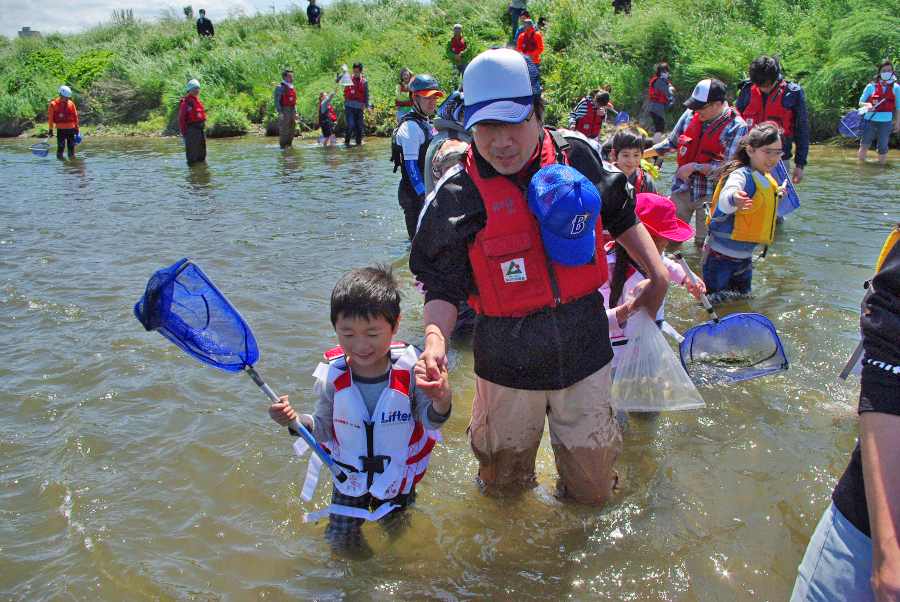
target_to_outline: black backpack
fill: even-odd
[[[395,173],[401,165],[403,161],[402,147],[397,140],[398,131],[401,124],[408,120],[412,120],[420,127],[427,142],[429,141],[429,130],[424,122],[415,111],[410,111],[401,119],[392,131],[391,142],[391,152],[390,161],[394,164],[393,173]]]

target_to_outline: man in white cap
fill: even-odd
[[[54,124],[57,129],[57,158],[63,158],[63,150],[67,145],[69,158],[74,157],[75,151],[76,137],[79,133],[78,113],[74,103],[71,99],[72,91],[68,86],[62,85],[59,89],[59,97],[50,102],[48,108],[48,121],[49,135],[53,134]]]
[[[663,156],[673,149],[678,148],[677,162],[678,168],[673,178],[670,198],[675,203],[677,216],[688,224],[696,211],[694,245],[702,245],[708,233],[705,205],[711,201],[717,182],[708,176],[736,151],[740,140],[748,131],[746,123],[734,109],[725,102],[727,86],[718,79],[704,79],[695,86],[691,96],[684,104],[686,109],[668,137],[644,152],[643,158]]]
[[[610,397],[612,352],[608,339],[608,322],[598,288],[608,277],[601,232],[606,227],[648,274],[650,282],[632,307],[655,313],[667,291],[667,273],[645,228],[635,216],[633,192],[623,174],[602,161],[586,139],[542,127],[544,108],[537,69],[524,55],[508,48],[485,51],[470,63],[464,75],[466,129],[472,132],[474,142],[463,163],[448,170],[426,202],[411,249],[410,268],[425,290],[425,345],[415,371],[417,387],[429,388],[440,383],[440,367],[447,364],[447,342],[456,320],[458,304],[467,298],[478,314],[473,339],[476,392],[467,436],[480,465],[479,480],[490,491],[532,486],[535,479],[535,458],[547,418],[559,476],[558,493],[586,504],[602,504],[615,492],[617,479],[613,464],[623,445]],[[533,176],[560,168],[582,181],[554,192],[552,183]],[[544,187],[550,194],[533,192]]]
[[[206,117],[204,108],[198,96],[200,87],[199,81],[195,79],[190,79],[187,85],[186,95],[181,100],[179,115],[179,127],[185,147],[186,158],[189,166],[200,161],[205,161],[206,156],[205,123]]]

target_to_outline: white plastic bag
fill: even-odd
[[[675,354],[665,340],[662,333],[644,308],[627,319],[633,324],[630,338],[619,360],[612,386],[612,397],[618,411],[666,411],[705,408],[705,403]]]

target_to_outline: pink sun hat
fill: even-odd
[[[685,242],[694,236],[694,230],[690,225],[677,217],[674,204],[670,199],[658,194],[650,193],[638,193],[636,197],[636,203],[635,212],[650,234],[676,242]]]

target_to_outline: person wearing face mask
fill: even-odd
[[[809,146],[809,133],[806,104],[802,88],[797,84],[784,80],[781,73],[781,65],[776,57],[763,55],[753,60],[750,64],[748,78],[739,85],[740,90],[734,106],[751,128],[754,124],[771,121],[783,130],[784,152],[782,159],[788,168],[793,156],[795,165],[791,176],[793,184],[799,184],[803,177],[803,171],[806,165]],[[795,144],[796,154],[792,155],[792,148]]]
[[[398,201],[404,213],[407,230],[410,240],[414,237],[419,214],[425,199],[426,189],[424,181],[425,158],[430,141],[437,133],[430,119],[435,113],[438,97],[443,97],[436,79],[428,74],[418,74],[410,80],[409,87],[412,110],[404,116],[395,131],[392,142],[392,156],[395,162],[395,167],[400,166],[402,175],[398,190]]]
[[[867,110],[866,124],[861,137],[858,159],[860,163],[865,162],[869,148],[877,133],[877,160],[879,164],[885,164],[887,156],[889,138],[892,131],[896,133],[900,132],[900,87],[896,82],[893,71],[893,66],[890,60],[885,60],[871,83],[866,86],[859,100],[860,107]]]
[[[674,88],[669,81],[669,65],[664,62],[656,65],[656,74],[650,81],[648,88],[648,110],[654,126],[653,143],[657,144],[662,140],[662,136],[665,130],[665,112],[674,102]]]

